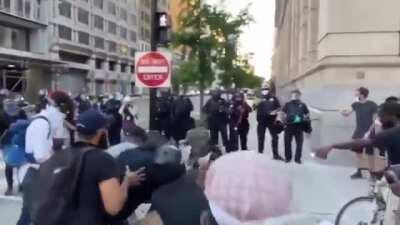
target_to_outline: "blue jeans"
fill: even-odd
[[[33,182],[36,178],[38,174],[37,170],[33,168],[29,168],[26,174],[22,183],[23,193],[23,204],[20,217],[17,223],[17,225],[31,225],[31,218],[30,209],[32,208],[33,200],[32,191],[33,193]]]

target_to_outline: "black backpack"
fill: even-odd
[[[30,211],[31,213],[32,221],[34,225],[69,225],[74,217],[77,207],[77,188],[84,161],[85,154],[95,148],[91,147],[85,148],[71,148],[56,152],[52,157],[41,165],[36,179],[34,183],[33,194],[34,202]]]

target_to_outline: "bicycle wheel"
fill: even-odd
[[[374,197],[369,196],[367,197],[362,197],[356,198],[347,203],[340,211],[335,221],[335,225],[383,225],[383,221],[378,216],[378,205],[376,202]]]

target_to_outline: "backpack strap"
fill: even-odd
[[[49,129],[47,137],[47,139],[50,139],[51,133],[51,124],[48,118],[44,116],[40,115],[38,116],[37,116],[33,118],[32,118],[31,122],[35,121],[33,120],[41,119],[45,120],[48,124],[49,125]]]

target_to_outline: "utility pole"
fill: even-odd
[[[157,51],[157,28],[158,18],[157,14],[158,8],[158,0],[151,0],[151,42],[150,40],[151,47],[151,51]],[[150,89],[149,98],[149,129],[151,130],[155,130],[155,126],[156,122],[155,119],[157,95],[157,90],[156,88],[152,88]]]

